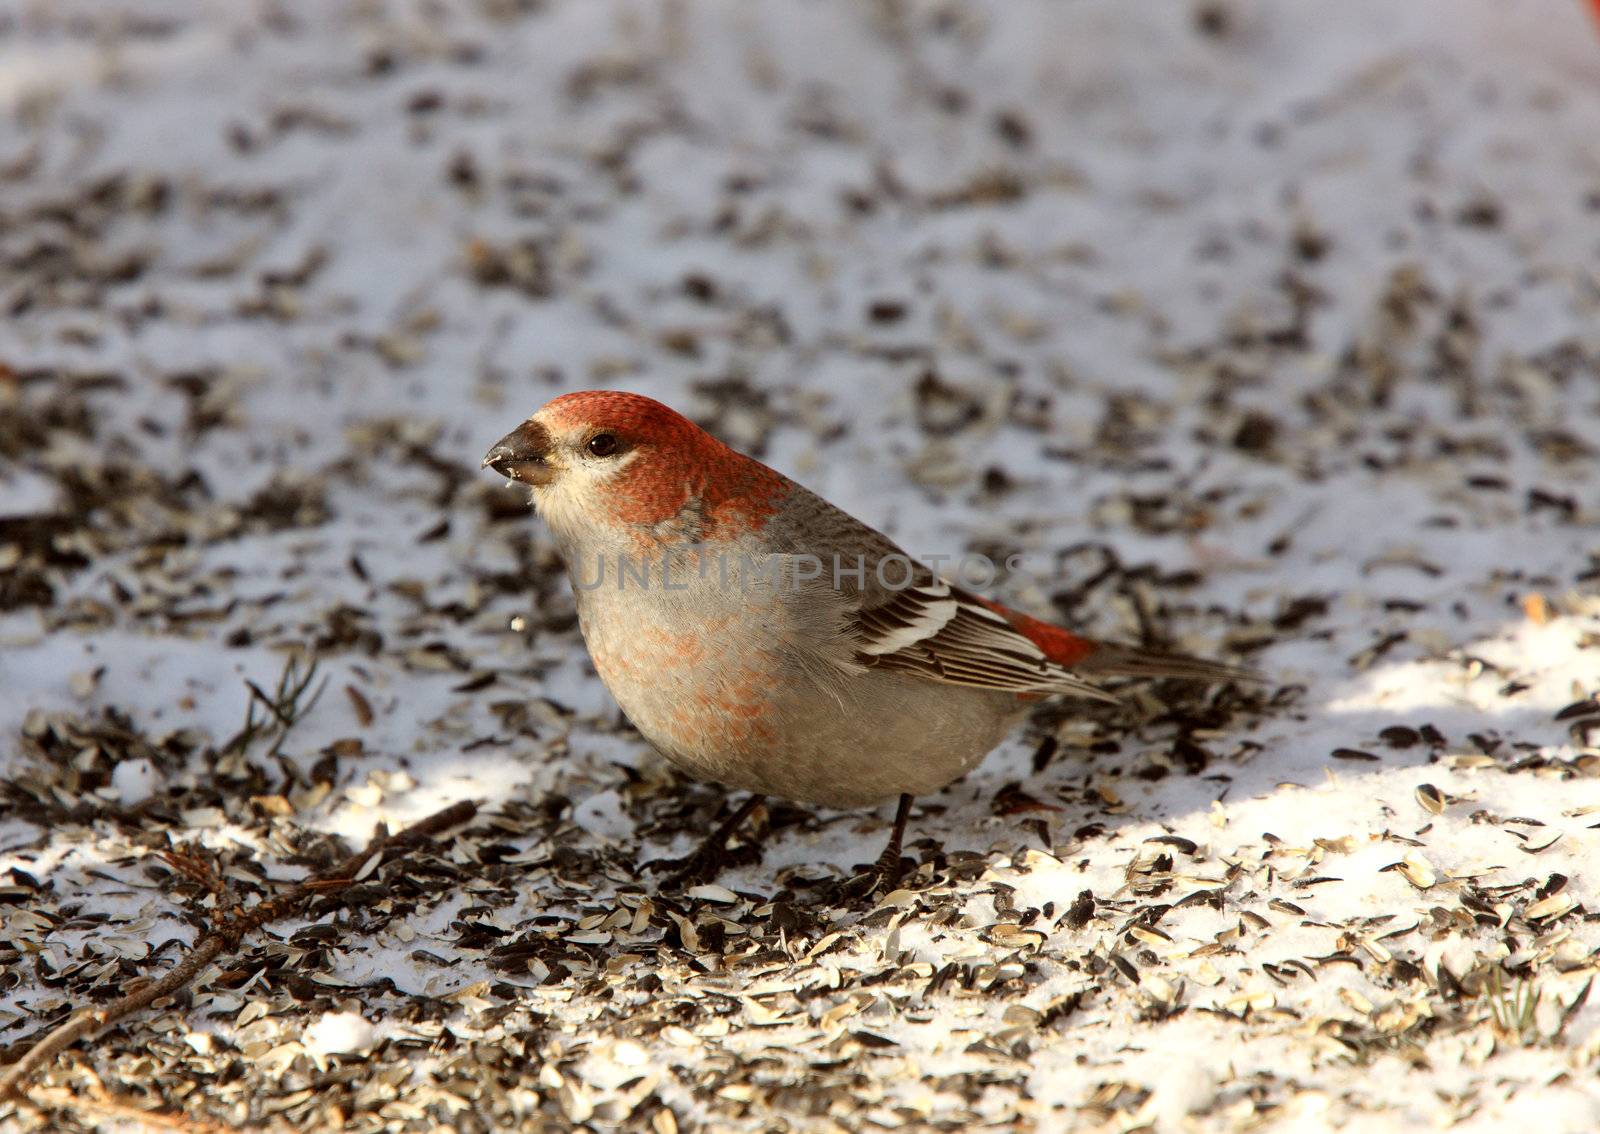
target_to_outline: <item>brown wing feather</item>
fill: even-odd
[[[959,590],[937,581],[927,586],[906,588],[892,593],[886,602],[857,611],[853,628],[857,641],[857,661],[864,665],[910,672],[939,682],[1025,694],[1075,694],[1115,702],[1117,698],[1076,677],[1045,655],[1038,645],[1003,618]]]

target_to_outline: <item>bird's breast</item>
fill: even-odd
[[[676,597],[642,590],[630,596],[625,592],[579,594],[580,625],[595,669],[630,720],[646,737],[670,755],[738,751],[774,740],[771,713],[783,680],[783,665],[771,622],[774,612],[757,596],[716,594],[712,601],[678,592]]]

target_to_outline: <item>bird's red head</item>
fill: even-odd
[[[680,414],[652,398],[621,391],[580,391],[556,397],[491,449],[483,464],[534,487],[535,504],[552,524],[622,525],[657,538],[732,539],[764,524],[790,484],[772,469],[729,448]]]
[[[624,391],[586,390],[561,395],[548,402],[534,416],[551,428],[567,430],[605,430],[622,439],[659,446],[694,446],[702,444],[721,445],[716,440],[682,415],[660,402],[648,397]]]

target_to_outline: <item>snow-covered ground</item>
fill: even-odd
[[[51,0],[0,9],[0,1046],[169,964],[205,916],[155,851],[198,843],[246,901],[332,857],[335,847],[470,797],[485,807],[468,831],[367,881],[356,904],[258,935],[202,989],[73,1053],[49,1079],[239,1128],[473,1130],[501,1126],[679,1129],[1502,1129],[1515,1120],[1551,1134],[1600,1126],[1600,838],[1600,32],[1576,0],[754,3]],[[642,863],[686,850],[722,806],[716,790],[677,782],[621,719],[587,663],[559,567],[522,499],[476,467],[488,445],[554,393],[595,385],[641,390],[674,405],[924,554],[1021,554],[995,593],[1038,614],[1129,641],[1149,632],[1265,671],[1263,688],[1131,690],[1127,707],[1059,705],[914,814],[909,851],[923,867],[878,904],[832,905],[818,884],[876,856],[889,816],[768,807],[755,853],[706,889],[662,892]],[[239,736],[246,715],[316,660],[293,727]],[[0,1110],[7,1131],[110,1121],[96,1110]]]

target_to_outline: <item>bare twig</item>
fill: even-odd
[[[320,698],[327,682],[316,683],[318,664],[314,659],[303,670],[298,660],[292,655],[286,662],[277,680],[275,689],[270,695],[252,680],[246,680],[245,685],[250,695],[244,724],[220,749],[224,752],[242,752],[259,738],[275,729],[276,733],[269,755],[277,755],[292,728],[307,715]],[[257,716],[257,704],[266,709],[269,716],[263,719]]]
[[[174,1131],[180,1134],[238,1134],[237,1128],[185,1115],[146,1109],[129,1100],[118,1097],[106,1091],[103,1086],[96,1085],[86,1094],[73,1092],[64,1088],[35,1088],[20,1101],[38,1112],[55,1111],[72,1111],[135,1123],[140,1127]]]
[[[237,906],[228,886],[201,850],[192,846],[169,849],[157,852],[159,857],[177,874],[205,890],[220,903],[216,912],[220,915],[225,909],[224,903]]]
[[[1502,1039],[1521,1045],[1531,1045],[1539,1040],[1536,1019],[1537,1010],[1544,991],[1529,980],[1519,980],[1514,989],[1506,989],[1504,971],[1497,964],[1489,972],[1484,994],[1489,1008],[1491,1027]]]
[[[273,921],[296,912],[316,896],[339,891],[370,872],[370,864],[385,851],[406,848],[471,819],[476,813],[476,804],[463,800],[430,816],[391,836],[381,824],[366,848],[275,897],[263,901],[247,910],[236,911],[200,938],[172,971],[142,985],[106,1007],[82,1009],[44,1036],[0,1076],[0,1100],[18,1094],[34,1073],[73,1044],[187,986],[218,956],[237,947],[243,936]]]

